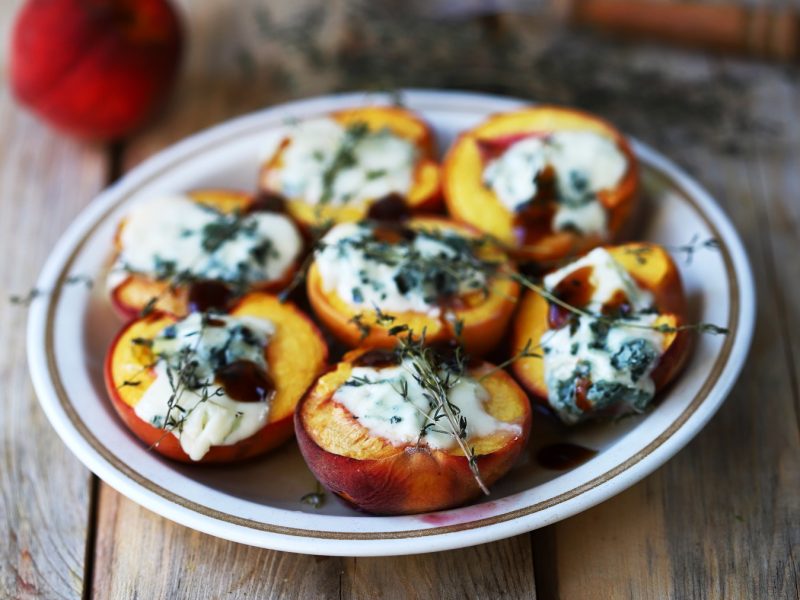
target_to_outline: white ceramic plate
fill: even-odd
[[[690,301],[692,321],[717,323],[730,329],[728,336],[701,336],[686,371],[652,411],[643,416],[561,432],[536,417],[530,452],[485,500],[469,507],[418,516],[376,517],[355,512],[331,496],[320,510],[301,503],[299,498],[314,489],[314,481],[293,442],[263,459],[242,465],[220,468],[172,464],[147,449],[119,421],[104,393],[102,370],[103,355],[120,324],[98,286],[68,285],[70,275],[99,277],[108,254],[117,221],[131,205],[153,194],[205,187],[254,188],[259,160],[277,138],[287,119],[309,117],[348,106],[388,102],[386,97],[361,93],[324,97],[287,104],[235,119],[189,138],[156,155],[96,198],[68,229],[43,268],[37,287],[52,292],[34,301],[29,316],[28,353],[31,372],[42,407],[63,441],[91,470],[118,491],[160,515],[209,534],[251,545],[303,553],[364,556],[430,552],[487,542],[539,528],[589,508],[632,485],[669,459],[703,427],[728,394],[746,358],[754,323],[753,281],[743,246],[731,224],[709,194],[671,162],[639,142],[633,145],[642,164],[647,216],[639,237],[678,247],[694,237],[719,239],[719,250],[700,250],[689,265],[678,257]],[[402,95],[407,106],[422,113],[436,129],[440,148],[446,149],[456,134],[494,112],[517,108],[521,101],[483,95],[430,91],[407,91]],[[535,450],[554,436],[600,450],[594,458],[569,472],[546,471],[532,460]]]

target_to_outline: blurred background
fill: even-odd
[[[744,132],[777,135],[782,125],[756,109],[755,96],[773,87],[798,86],[797,69],[786,59],[769,64],[760,60],[709,61],[705,50],[693,50],[690,37],[664,44],[647,35],[646,17],[639,22],[641,33],[637,36],[609,33],[600,23],[577,25],[565,15],[566,2],[449,0],[353,0],[273,2],[239,0],[234,11],[230,3],[214,1],[180,2],[188,35],[188,50],[178,93],[163,118],[187,122],[187,130],[197,126],[195,111],[203,111],[206,123],[280,101],[333,91],[411,87],[451,88],[513,95],[538,101],[573,105],[601,114],[626,131],[643,136],[656,146],[691,143],[699,137],[724,152],[735,152]],[[750,55],[744,39],[739,49],[716,45],[716,56]],[[740,5],[724,0],[701,0],[719,9],[738,9]],[[671,0],[630,0],[630,3],[665,5]],[[209,111],[209,95],[218,103],[218,112]],[[715,47],[713,36],[707,46]]]
[[[290,2],[255,0],[173,0],[183,26],[183,57],[174,94],[143,134],[167,124],[174,139],[224,118],[286,100],[329,92],[360,89],[370,90],[418,87],[476,90],[575,106],[599,113],[630,133],[640,135],[656,145],[692,143],[698,136],[721,152],[736,152],[744,132],[777,137],[782,127],[755,97],[798,85],[796,58],[798,26],[790,3],[723,0],[497,0],[294,0]],[[153,2],[118,2],[134,13]],[[4,12],[13,13],[18,2],[6,2]],[[35,59],[21,52],[23,65]],[[711,56],[733,57],[729,60],[709,60]],[[80,4],[70,0],[58,0],[63,4]]]

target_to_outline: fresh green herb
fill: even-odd
[[[420,440],[431,430],[440,431],[451,435],[466,457],[474,477],[481,490],[488,495],[489,491],[481,476],[473,447],[467,446],[467,419],[461,413],[460,408],[449,400],[449,392],[460,380],[466,372],[467,358],[459,346],[448,361],[425,343],[425,330],[417,339],[411,334],[398,340],[397,350],[399,358],[407,364],[410,374],[421,388],[430,409],[424,413],[425,422],[420,433]],[[408,398],[407,384],[404,391],[400,389],[401,397]]]
[[[337,176],[342,171],[353,166],[357,163],[355,152],[357,145],[368,135],[369,131],[368,125],[364,122],[356,122],[347,127],[343,139],[330,163],[324,171],[322,175],[322,182],[323,190],[319,203],[324,204],[330,202],[333,197],[334,191],[333,187]]]
[[[200,232],[201,238],[201,247],[208,253],[214,253],[224,244],[240,235],[245,235],[250,236],[254,235],[257,229],[257,221],[244,217],[239,211],[235,211],[229,214],[223,213],[218,213],[218,217],[213,221],[206,224]]]
[[[546,300],[558,306],[579,317],[583,317],[604,323],[610,327],[621,326],[628,328],[650,330],[662,333],[676,333],[682,331],[696,331],[700,333],[717,334],[727,334],[729,329],[709,323],[701,323],[672,326],[665,323],[654,325],[649,325],[638,323],[625,319],[620,319],[600,314],[596,314],[570,304],[564,301],[541,285],[535,283],[523,275],[511,271],[508,275],[525,287],[536,293]]]
[[[16,305],[25,307],[29,307],[33,301],[40,297],[48,295],[51,292],[35,288],[33,288],[23,295],[17,294],[13,294],[9,296],[9,301],[12,305]],[[89,276],[78,274],[67,276],[64,280],[64,286],[83,284],[87,289],[91,289],[93,285],[93,281]]]
[[[364,313],[357,313],[347,321],[350,323],[353,323],[358,329],[360,333],[360,341],[364,341],[369,335],[371,331],[371,326],[364,321],[365,317]]]
[[[715,238],[708,238],[702,241],[699,234],[694,234],[688,243],[677,246],[670,246],[668,245],[662,246],[671,252],[683,255],[684,261],[687,266],[692,264],[693,259],[697,252],[704,249],[715,250],[719,250],[719,241]],[[634,255],[638,264],[642,265],[647,263],[647,257],[652,251],[653,246],[644,245],[627,248],[625,251],[626,254]]]
[[[384,169],[373,170],[367,171],[366,176],[366,180],[370,181],[384,177],[388,172]]]
[[[533,350],[541,345],[534,346],[532,340],[528,338],[523,348],[508,359],[495,366],[480,377],[479,381],[482,381],[499,371],[511,365],[519,360],[527,358],[542,358],[542,355]]]
[[[427,304],[437,305],[444,303],[467,290],[478,292],[488,296],[490,279],[499,272],[502,265],[501,261],[484,259],[480,250],[488,245],[483,238],[469,238],[450,231],[434,230],[398,230],[389,232],[395,239],[388,241],[376,233],[380,231],[381,224],[365,223],[361,226],[364,234],[341,239],[331,245],[328,250],[337,252],[342,256],[352,253],[359,255],[366,261],[394,267],[396,271],[393,277],[393,282],[399,293],[405,295],[413,292],[421,295]],[[362,286],[380,292],[384,282],[370,280],[364,275],[361,280]],[[430,250],[439,247],[440,251]]]

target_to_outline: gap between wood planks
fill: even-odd
[[[94,570],[97,536],[99,497],[99,493],[101,482],[96,474],[90,473],[90,492],[85,552],[84,561],[83,586],[82,595],[83,600],[91,600],[92,596],[94,580]],[[108,145],[109,168],[106,188],[119,180],[123,174],[124,142],[113,142]]]

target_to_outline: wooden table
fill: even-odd
[[[703,182],[725,207],[746,242],[758,284],[758,326],[747,369],[719,414],[685,450],[646,480],[594,509],[541,530],[499,542],[452,552],[387,559],[324,558],[261,550],[219,540],[173,524],[137,506],[97,480],[64,448],[35,402],[24,357],[25,309],[0,301],[0,391],[0,506],[5,544],[0,545],[0,593],[1,597],[192,598],[341,597],[736,598],[798,597],[800,548],[800,443],[798,436],[800,345],[800,75],[797,69],[735,61],[647,46],[622,45],[583,34],[560,32],[520,17],[418,24],[404,14],[386,15],[372,3],[279,3],[268,11],[264,2],[205,0],[187,8],[191,45],[179,87],[165,113],[143,133],[114,146],[74,142],[53,132],[14,106],[5,79],[0,88],[0,275],[3,292],[25,292],[62,230],[98,191],[154,151],[190,133],[229,117],[286,99],[341,89],[402,85],[483,89],[584,106],[608,117],[625,130],[664,151]],[[17,2],[1,3],[0,22],[6,31]]]

